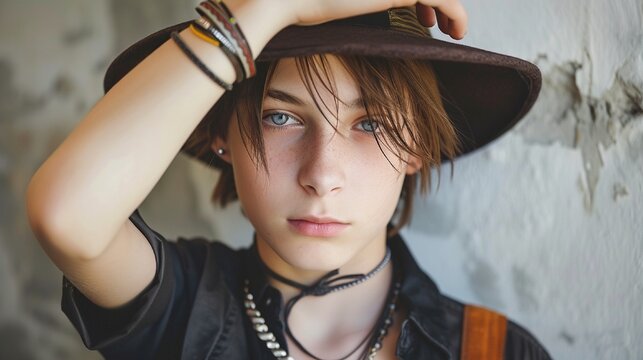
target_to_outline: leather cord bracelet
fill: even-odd
[[[203,72],[211,79],[226,90],[230,91],[233,87],[233,85],[224,81],[210,70],[194,53],[184,41],[178,33],[175,31],[170,34],[172,39],[189,59]]]

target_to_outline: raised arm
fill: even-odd
[[[152,279],[155,268],[154,257],[149,244],[128,218],[147,196],[158,181],[195,127],[224,91],[200,71],[170,40],[153,52],[99,100],[57,149],[46,160],[31,178],[26,195],[28,218],[36,236],[51,259],[82,292],[97,304],[112,307],[125,303],[141,291]],[[276,8],[264,9],[256,1],[233,9],[254,53],[258,54],[270,38],[286,24],[279,16],[266,16]],[[235,76],[233,68],[222,51],[185,30],[180,35],[211,70],[226,81],[232,82]]]
[[[224,91],[201,72],[177,47],[172,41],[168,41],[150,55],[101,98],[77,126],[36,172],[30,182],[27,193],[28,215],[33,224],[46,232],[49,241],[57,243],[67,254],[89,259],[100,254],[114,237],[130,214],[139,206],[158,181],[195,127]],[[234,9],[254,52],[258,53],[272,35],[282,27],[275,16],[265,16],[268,10],[262,9],[259,14],[255,5]],[[187,29],[180,34],[205,63],[223,79],[231,82],[234,78],[233,68],[221,50],[197,38]]]

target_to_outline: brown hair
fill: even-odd
[[[422,164],[420,171],[413,175],[406,175],[396,211],[398,220],[389,231],[389,236],[397,233],[402,226],[409,222],[412,208],[413,196],[419,181],[421,194],[426,194],[431,185],[430,168],[437,167],[439,189],[440,166],[442,159],[449,159],[453,177],[453,160],[460,151],[460,143],[456,131],[443,106],[436,77],[430,64],[419,60],[340,55],[336,55],[359,87],[368,117],[376,119],[384,131],[375,135],[381,150],[384,145],[399,158],[406,152],[418,157]],[[210,199],[224,206],[237,198],[232,167],[213,154],[211,145],[217,135],[225,137],[228,131],[228,126],[235,112],[244,144],[257,165],[261,165],[266,169],[261,121],[263,100],[278,61],[257,63],[257,76],[238,84],[232,91],[225,93],[194,131],[186,145],[197,157],[209,156],[211,162],[222,171]],[[314,83],[315,79],[334,94],[334,83],[326,55],[312,55],[295,58],[297,68],[306,88],[320,110],[322,105],[318,103],[316,96],[319,92]],[[340,100],[335,96],[336,110]]]

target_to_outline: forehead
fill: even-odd
[[[304,66],[309,65],[307,71],[309,75],[308,81],[313,88],[313,93],[323,98],[331,98],[336,96],[341,100],[347,102],[360,96],[360,91],[355,80],[338,57],[330,54],[321,55],[326,61],[326,65],[325,69],[318,57],[315,61],[300,62]],[[303,76],[298,69],[295,58],[286,58],[278,60],[273,73],[267,85],[269,89],[272,88],[292,92],[298,96],[310,99]]]

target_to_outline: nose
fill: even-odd
[[[323,135],[320,131],[311,131],[309,135],[305,138],[298,175],[298,181],[300,185],[308,194],[321,197],[339,193],[344,187],[346,178],[345,167],[349,155],[345,149],[346,141],[341,135],[331,128],[330,131],[324,131]]]

